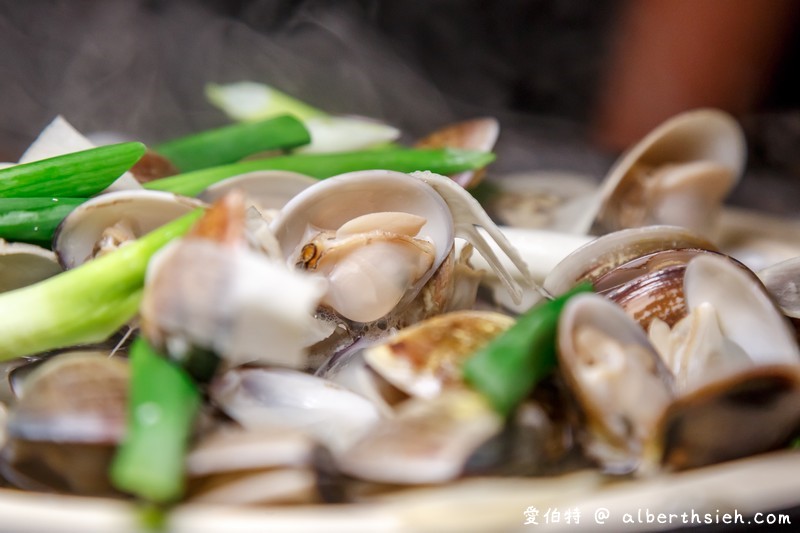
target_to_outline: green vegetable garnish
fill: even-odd
[[[199,389],[187,373],[155,351],[141,336],[133,344],[130,351],[131,383],[128,401],[128,417],[126,435],[113,460],[110,474],[113,485],[118,489],[152,502],[167,503],[177,500],[183,495],[185,482],[184,472],[185,456],[191,430],[202,400]]]
[[[224,111],[234,120],[245,121],[261,120],[283,114],[290,114],[301,120],[328,115],[325,112],[272,87],[259,83],[245,81],[226,85],[210,84],[206,86],[205,93],[210,102]]]
[[[51,198],[0,198],[0,237],[6,240],[31,243],[49,247],[55,230],[66,215],[87,199],[83,198]]]
[[[464,369],[465,380],[488,399],[495,409],[504,416],[508,416],[523,399],[528,396],[535,386],[556,367],[556,331],[560,314],[567,300],[575,294],[592,290],[591,284],[586,283],[577,286],[570,291],[550,301],[542,301],[520,316],[515,324],[474,354],[466,363]]]
[[[151,232],[143,237],[109,254],[30,286],[0,294],[0,361],[53,349],[104,340],[135,316],[139,307],[147,264],[153,254],[169,241],[185,233],[203,211],[196,210]]]
[[[138,161],[145,152],[145,146],[138,142],[130,142],[99,147],[14,166],[0,170],[0,198],[51,197],[89,197],[105,189]]]
[[[495,156],[491,153],[451,149],[420,149],[402,148],[400,149],[370,150],[321,154],[299,154],[269,158],[232,164],[178,175],[149,182],[144,185],[148,189],[167,191],[188,196],[195,196],[211,185],[221,180],[238,174],[260,170],[286,170],[308,175],[320,179],[347,172],[360,170],[381,169],[409,172],[427,170],[441,174],[449,174],[482,167],[494,160]]]
[[[241,123],[202,132],[170,141],[156,146],[154,150],[171,161],[182,173],[236,162],[249,155],[280,149],[289,149],[310,143],[310,135],[303,123],[293,116],[285,115],[256,122]]]

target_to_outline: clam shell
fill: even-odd
[[[384,341],[370,347],[364,351],[364,357],[371,368],[396,387],[410,395],[426,398],[434,397],[446,388],[463,384],[462,364],[476,350],[483,346],[514,323],[514,318],[499,313],[484,311],[459,311],[436,316],[404,329]]]
[[[559,320],[558,333],[558,347],[559,367],[584,416],[586,424],[584,445],[588,454],[600,462],[605,469],[614,472],[629,472],[638,467],[644,445],[654,429],[659,416],[672,399],[673,389],[672,377],[649,342],[643,330],[620,308],[600,295],[588,293],[574,296],[566,304]]]
[[[620,229],[619,210],[632,208],[651,211],[643,215],[644,224],[658,224],[681,225],[707,234],[709,220],[717,210],[722,200],[741,176],[746,156],[745,138],[741,128],[733,117],[721,111],[712,109],[699,109],[680,114],[664,122],[619,158],[605,178],[595,204],[577,226],[579,230],[604,233]],[[662,181],[649,199],[626,197],[636,185],[637,168],[664,168],[665,165],[678,165]],[[631,200],[649,203],[631,206]]]
[[[796,319],[800,319],[800,257],[783,261],[758,271],[758,276],[772,296],[786,315]]]
[[[403,173],[381,170],[354,172],[337,176],[321,181],[290,200],[273,221],[270,227],[276,236],[286,261],[294,267],[296,255],[305,244],[306,235],[309,229],[334,232],[349,222],[362,216],[380,213],[404,213],[421,217],[425,221],[415,238],[433,243],[433,260],[430,267],[405,293],[395,308],[400,308],[415,297],[452,251],[454,239],[453,219],[447,205],[437,192],[421,181]],[[370,296],[369,290],[374,290],[369,277],[364,275],[361,295]],[[381,276],[380,265],[373,260],[364,264],[371,265],[371,275]],[[383,316],[369,316],[359,313],[358,322],[377,320]],[[374,280],[378,287],[383,282],[383,278]],[[332,287],[330,292],[337,295],[336,287]],[[387,269],[393,265],[385,262]],[[385,306],[379,306],[382,312]]]
[[[439,483],[454,479],[460,475],[469,457],[479,445],[498,433],[502,427],[502,419],[479,394],[467,389],[459,389],[446,392],[433,399],[412,398],[399,406],[395,417],[381,422],[337,459],[340,469],[347,474],[363,479],[387,483],[408,484]]]
[[[307,188],[317,183],[319,180],[302,174],[286,171],[257,171],[243,174],[222,180],[214,184],[201,193],[198,197],[205,202],[211,203],[223,196],[231,190],[238,189],[244,192],[249,202],[256,206],[260,210],[279,210],[291,199]]]
[[[698,467],[777,449],[785,446],[800,428],[800,372],[796,365],[758,367],[715,382],[675,401],[664,413],[650,453],[668,469],[679,470]]]
[[[427,135],[418,141],[415,146],[421,148],[454,148],[487,152],[491,152],[497,141],[500,131],[500,125],[497,119],[489,117],[484,117],[450,124]],[[485,169],[480,169],[464,171],[450,176],[450,178],[464,188],[471,188],[479,184],[485,174]]]
[[[118,223],[125,223],[137,238],[203,205],[200,201],[165,192],[144,190],[136,191],[121,191],[105,194],[91,199],[77,207],[62,222],[55,234],[53,247],[65,269],[71,269],[94,257],[97,245],[104,231]]]
[[[671,327],[688,313],[683,292],[684,277],[686,266],[691,259],[702,254],[716,253],[709,250],[687,248],[675,250],[663,250],[639,257],[621,265],[595,280],[594,285],[595,290],[620,306],[647,331],[651,319],[658,318]]]
[[[226,472],[249,471],[268,468],[285,467],[303,467],[311,464],[314,446],[314,442],[304,433],[287,429],[257,429],[236,429],[220,430],[202,437],[196,445],[191,449],[186,458],[186,470],[188,475],[196,477]]]
[[[115,443],[123,436],[125,426],[129,369],[126,359],[109,357],[107,352],[98,351],[94,352],[69,352],[55,356],[37,367],[25,380],[18,401],[10,413],[7,430],[9,437],[35,441],[98,443]]]
[[[793,330],[756,276],[728,258],[711,254],[704,254],[696,257],[688,263],[684,279],[684,293],[689,310],[707,301],[716,309],[722,333],[729,339],[739,345],[756,364],[800,364],[800,352]]]
[[[346,449],[377,422],[380,417],[378,410],[369,400],[329,381],[300,372],[286,369],[270,369],[244,368],[228,371],[214,381],[209,391],[211,398],[226,413],[246,428],[287,428],[305,432],[327,446],[335,453]]]
[[[716,247],[704,238],[689,230],[674,226],[648,226],[617,231],[592,240],[572,252],[556,265],[544,280],[544,289],[555,295],[561,294],[582,281],[589,281],[593,283],[618,267],[634,259],[663,250],[699,249],[715,251]]]
[[[0,275],[0,292],[9,291],[36,283],[60,273],[62,269],[58,262],[56,255],[50,251],[35,245],[24,243],[9,243],[0,238]]]

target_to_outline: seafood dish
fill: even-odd
[[[546,508],[582,509],[581,525],[593,527],[592,513],[605,508],[612,526],[636,508],[753,514],[800,504],[797,482],[780,473],[800,466],[795,448],[800,437],[800,238],[798,223],[730,207],[724,202],[744,173],[746,144],[738,121],[722,111],[701,108],[671,118],[627,150],[601,180],[570,186],[531,180],[524,194],[506,191],[490,165],[502,125],[489,116],[447,125],[412,144],[401,144],[398,129],[363,118],[297,113],[298,104],[285,94],[284,109],[150,147],[136,141],[97,146],[58,116],[18,161],[0,168],[0,362],[0,514],[13,530],[86,531],[263,531],[267,529],[369,531],[520,530]],[[547,530],[577,528],[576,522],[549,523]],[[474,192],[498,183],[487,201]]]

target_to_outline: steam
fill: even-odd
[[[0,157],[14,161],[49,121],[60,113],[83,133],[117,132],[126,137],[154,143],[183,134],[225,124],[229,119],[208,103],[203,93],[206,83],[228,83],[245,80],[266,83],[332,113],[365,115],[381,119],[401,129],[409,141],[456,119],[477,117],[488,112],[442,94],[422,73],[419,66],[404,59],[378,30],[361,2],[244,2],[237,19],[226,15],[221,8],[227,3],[194,1],[66,0],[58,2],[8,2],[0,11],[0,135]],[[493,109],[503,125],[497,165],[509,168],[559,167],[601,175],[608,161],[591,154],[576,159],[576,129],[570,124]]]

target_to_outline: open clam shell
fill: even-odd
[[[758,276],[786,315],[794,319],[800,319],[800,257],[785,260],[760,270]]]
[[[454,148],[487,152],[491,152],[498,138],[500,131],[500,126],[497,119],[490,117],[484,117],[463,121],[448,125],[429,134],[416,142],[415,146],[421,148]],[[465,171],[450,176],[455,182],[465,188],[475,187],[483,178],[485,174],[485,168]]]
[[[395,308],[413,299],[451,252],[454,240],[453,220],[447,205],[438,193],[420,180],[399,172],[377,170],[348,173],[319,182],[288,202],[271,225],[287,262],[294,265],[302,255],[310,236],[321,232],[344,233],[341,237],[357,236],[360,222],[368,220],[372,225],[381,215],[390,224],[408,218],[420,222],[408,236],[399,229],[371,231],[363,235],[401,235],[398,240],[370,240],[365,236],[362,245],[341,249],[354,254],[347,257],[347,263],[331,263],[329,298],[336,311],[357,322],[369,322],[379,319]],[[411,279],[421,265],[420,261],[429,255],[430,264],[416,280]],[[387,281],[396,278],[396,286],[389,302]],[[416,245],[428,242],[432,249],[429,254]],[[349,290],[351,282],[358,283],[358,290]]]
[[[387,483],[408,484],[443,483],[459,476],[472,453],[485,441],[501,431],[502,419],[479,394],[468,389],[448,390],[434,399],[411,398],[400,405],[394,418],[383,420],[344,453],[337,458],[337,462],[342,471],[357,478]]]
[[[558,345],[559,368],[583,415],[585,422],[584,446],[588,455],[597,460],[608,471],[621,473],[633,471],[638,467],[645,444],[654,430],[657,420],[673,397],[672,377],[657,352],[653,349],[641,327],[620,308],[600,295],[590,293],[575,296],[568,301],[559,320],[557,341]]]
[[[675,226],[648,226],[617,231],[595,239],[578,248],[561,260],[545,278],[544,289],[555,295],[562,294],[581,281],[589,281],[593,283],[618,267],[632,260],[656,252],[668,250],[698,249],[715,251],[716,247],[706,239],[687,229]]]
[[[724,336],[740,346],[756,364],[800,364],[800,351],[792,328],[756,276],[728,258],[712,254],[698,255],[688,263],[684,280],[684,293],[687,305],[690,310],[705,302],[710,303],[716,310],[721,330]]]
[[[137,190],[135,191],[121,191],[105,194],[91,199],[74,209],[62,222],[56,233],[53,246],[62,264],[67,269],[73,268],[98,255],[117,248],[125,242],[135,239],[205,204],[197,200],[161,191]]]
[[[213,401],[232,418],[246,428],[255,429],[287,429],[303,431],[335,453],[342,452],[380,420],[380,415],[375,405],[365,398],[327,380],[297,371],[285,369],[242,368],[228,371],[213,382],[209,392]]]
[[[9,243],[0,238],[0,271],[2,275],[0,279],[0,292],[8,291],[27,286],[58,274],[62,271],[55,254],[51,251],[32,244],[22,243]]]
[[[800,429],[800,371],[796,365],[758,367],[717,381],[680,398],[670,405],[664,414],[654,438],[654,448],[650,451],[665,468],[676,470],[694,468],[777,449],[786,445]]]
[[[7,427],[8,442],[0,454],[0,470],[4,477],[20,487],[34,490],[59,491],[90,495],[106,495],[115,493],[108,478],[108,471],[115,447],[124,434],[127,411],[127,399],[129,375],[127,361],[119,358],[111,358],[104,352],[73,352],[55,356],[36,368],[25,381],[20,398],[10,411]]]
[[[310,186],[315,184],[320,180],[301,174],[288,171],[256,171],[235,176],[218,182],[209,187],[198,196],[201,200],[211,203],[220,198],[232,190],[238,189],[243,191],[248,201],[260,210],[279,210],[291,199]]]
[[[577,226],[580,231],[601,234],[629,227],[659,224],[680,225],[709,235],[722,201],[737,182],[743,170],[746,153],[744,134],[735,119],[722,111],[710,109],[700,109],[680,114],[663,123],[620,157],[605,178],[595,204]]]
[[[436,316],[404,329],[382,342],[367,348],[364,352],[364,357],[371,368],[399,389],[410,395],[426,398],[434,397],[447,387],[463,383],[462,364],[467,357],[513,324],[515,319],[503,314],[485,311],[459,311]]]

